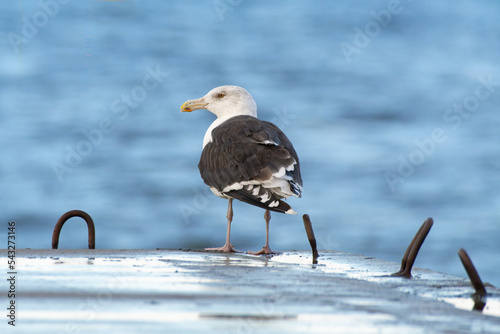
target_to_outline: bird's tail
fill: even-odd
[[[298,214],[291,207],[289,204],[279,199],[273,194],[270,192],[268,192],[269,198],[267,201],[262,202],[260,197],[255,196],[250,192],[243,189],[241,190],[233,190],[224,194],[228,196],[237,199],[246,203],[272,211],[277,212],[289,214]]]

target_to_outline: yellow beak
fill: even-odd
[[[204,102],[203,98],[199,98],[201,99],[189,100],[187,101],[182,104],[180,108],[181,110],[181,112],[190,112],[194,110],[203,109],[208,105],[206,104],[208,103]]]

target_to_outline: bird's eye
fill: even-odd
[[[225,95],[222,93],[220,93],[216,96],[219,98],[223,98]]]

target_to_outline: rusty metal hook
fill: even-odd
[[[317,259],[319,256],[317,249],[317,245],[313,230],[312,225],[310,218],[308,214],[304,214],[303,216],[303,220],[307,236],[312,249],[313,259],[313,264],[317,264]]]
[[[399,276],[407,278],[412,278],[411,270],[415,261],[419,251],[433,224],[433,219],[429,217],[424,222],[418,231],[415,235],[408,247],[402,259],[400,271],[391,275],[392,276]]]
[[[79,210],[71,210],[62,215],[57,222],[54,228],[52,239],[52,249],[58,249],[59,240],[59,236],[64,223],[68,220],[73,217],[80,217],[86,221],[88,228],[88,249],[95,249],[95,226],[93,221],[89,214],[83,211]]]
[[[462,247],[458,252],[459,257],[468,275],[475,292],[472,296],[474,303],[473,310],[482,311],[486,305],[486,301],[487,293],[483,283],[479,276],[477,271],[466,251]]]

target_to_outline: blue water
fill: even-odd
[[[203,135],[215,116],[204,110],[182,115],[178,109],[185,100],[200,97],[216,86],[228,84],[244,86],[256,99],[260,118],[274,122],[286,132],[300,156],[304,187],[303,198],[288,201],[298,213],[311,215],[320,248],[354,252],[397,262],[421,223],[430,215],[436,221],[415,265],[466,276],[455,252],[461,247],[466,248],[484,280],[500,286],[500,118],[497,113],[500,100],[500,4],[496,1],[469,2],[435,1],[301,2],[225,1],[204,2],[72,1],[61,5],[49,0],[40,2],[14,1],[2,3],[0,75],[0,206],[1,236],[6,246],[7,221],[16,220],[18,248],[49,248],[53,225],[62,213],[75,208],[87,211],[97,223],[97,248],[203,248],[223,245],[225,236],[227,203],[208,192],[197,171]],[[259,250],[265,238],[263,210],[237,202],[231,240],[239,250]],[[274,214],[271,223],[271,246],[277,250],[309,249],[300,216]],[[60,248],[86,248],[86,226],[76,220],[63,228]]]

